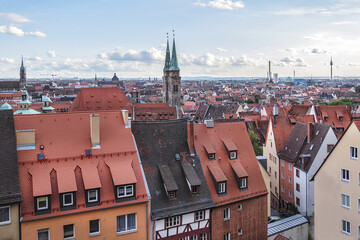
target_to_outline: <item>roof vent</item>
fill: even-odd
[[[207,128],[214,128],[214,120],[212,119],[208,120],[204,120],[204,124],[205,124]]]
[[[85,150],[86,156],[91,156],[92,154],[91,149],[87,149]]]
[[[179,153],[176,153],[175,156],[176,160],[180,161],[178,160],[180,160],[180,156]]]
[[[44,154],[37,154],[37,159],[40,160],[44,160]]]

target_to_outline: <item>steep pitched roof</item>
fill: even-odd
[[[163,120],[176,119],[177,117],[176,108],[177,107],[173,106],[174,107],[168,106],[168,103],[149,103],[141,104],[143,103],[134,104],[134,120]]]
[[[98,112],[100,121],[100,149],[92,149],[90,134],[90,113],[79,112],[21,116],[15,116],[15,130],[22,130],[35,129],[36,142],[34,150],[18,151],[21,191],[23,198],[21,209],[21,216],[25,221],[67,214],[101,209],[148,201],[145,185],[135,145],[130,128],[125,127],[121,112],[115,111],[108,111],[104,112]],[[127,184],[128,182],[136,183],[136,199],[118,203],[115,201],[114,186],[118,184]],[[51,213],[34,216],[34,197],[49,194],[51,199]],[[76,210],[59,211],[60,207],[59,192],[76,191]],[[86,207],[85,189],[100,188],[100,197],[101,201],[99,206]],[[38,154],[44,154],[44,160],[38,160]],[[91,150],[91,155],[86,155],[85,149]]]
[[[261,174],[260,169],[249,138],[246,127],[244,122],[225,122],[219,123],[215,122],[214,128],[207,128],[205,124],[194,124],[195,142],[196,151],[200,158],[202,168],[214,202],[218,206],[266,194],[267,192],[265,184]],[[231,139],[238,150],[236,160],[230,160],[225,146],[223,140],[226,138]],[[227,180],[227,195],[223,196],[219,196],[212,179],[215,175],[219,177],[219,181],[223,181]],[[234,173],[243,177],[248,176],[248,190],[244,191],[239,190]],[[216,160],[209,160],[207,153],[203,147],[203,143],[209,141],[211,142],[215,152]]]
[[[157,219],[186,212],[199,210],[211,207],[213,204],[208,187],[204,178],[199,159],[195,156],[190,155],[188,144],[187,127],[187,122],[183,119],[177,120],[149,121],[136,121],[132,122],[132,129],[135,137],[145,174],[151,194],[151,214],[153,219]],[[199,194],[191,194],[188,185],[187,178],[189,182],[200,182]],[[163,184],[175,190],[177,187],[177,199],[169,199]],[[194,168],[188,172],[188,168]]]
[[[131,112],[131,104],[130,102],[124,93],[121,88],[82,88],[76,97],[72,105],[71,106],[70,111],[92,111],[115,110],[123,110],[125,109]]]
[[[21,201],[21,197],[19,181],[18,162],[16,148],[16,141],[14,123],[14,119],[12,110],[0,110],[0,132],[1,130],[0,139],[0,199],[0,205],[19,202]]]
[[[335,129],[339,128],[343,128],[343,132],[335,132],[338,138],[340,138],[343,134],[350,124],[352,119],[351,112],[351,108],[346,106],[347,105],[320,105],[315,107],[318,121],[320,121],[320,120],[325,124],[329,125],[333,128]]]

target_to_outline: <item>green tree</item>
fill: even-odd
[[[355,103],[353,99],[349,98],[345,98],[341,99],[335,100],[329,103],[328,105],[346,105],[352,107],[356,104]]]
[[[262,156],[263,154],[263,150],[259,143],[259,139],[256,134],[252,130],[248,130],[248,134],[250,138],[254,151],[257,157],[258,156]]]
[[[257,94],[255,94],[254,97],[255,103],[258,104],[260,99],[260,96]]]
[[[243,102],[250,104],[253,104],[255,102],[251,99],[248,99]]]

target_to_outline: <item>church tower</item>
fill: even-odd
[[[170,61],[170,57],[169,42],[167,38],[167,44],[165,62],[163,80],[163,101],[169,103],[169,106],[176,106],[178,115],[180,118],[181,108],[181,83],[180,70],[178,65],[175,42],[175,36],[173,33],[173,43],[172,47],[171,59]]]
[[[26,85],[26,70],[23,63],[23,56],[22,58],[20,70],[20,77],[19,86],[19,90],[24,88]]]

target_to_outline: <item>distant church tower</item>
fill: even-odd
[[[333,65],[332,56],[331,58],[330,64],[331,68],[331,81],[333,78],[333,70],[332,67],[333,69]]]
[[[24,88],[25,85],[26,87],[26,70],[23,63],[23,56],[22,58],[20,70],[20,77],[19,86],[19,90]]]
[[[180,117],[181,109],[181,83],[180,70],[178,65],[175,42],[175,35],[173,35],[173,44],[172,48],[171,61],[170,58],[169,41],[167,36],[167,45],[166,50],[165,65],[163,71],[163,102],[168,102],[170,106],[176,106],[177,108],[178,117]]]

